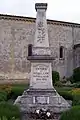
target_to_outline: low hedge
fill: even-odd
[[[60,120],[80,120],[80,106],[73,106],[70,110],[63,112],[60,118]]]
[[[56,87],[55,85],[55,88],[60,95],[67,100],[73,100],[73,96],[71,90],[73,89],[70,87]]]
[[[8,96],[8,100],[11,99],[15,100],[18,96],[22,95],[22,93],[23,93],[25,89],[27,89],[29,85],[27,84],[13,84],[11,90],[11,92],[9,92],[7,98]]]
[[[69,100],[73,100],[73,96],[71,92],[69,91],[60,91],[58,92],[64,99]]]
[[[74,87],[76,88],[80,88],[80,82],[76,82],[78,83],[74,83]]]
[[[67,100],[72,100],[72,106],[79,105],[80,105],[80,88],[74,88],[74,89],[67,91],[69,90],[59,90],[58,92],[62,97],[63,95],[63,99],[64,98]]]
[[[21,87],[13,87],[10,94],[8,94],[8,99],[14,99],[15,100],[18,96],[22,95],[23,91],[24,93],[25,88]]]

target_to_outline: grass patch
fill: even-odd
[[[60,118],[60,120],[80,120],[80,106],[73,106],[70,110],[66,111],[63,113],[62,114]]]

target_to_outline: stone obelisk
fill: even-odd
[[[36,21],[36,29],[34,42],[34,46],[37,47],[49,47],[48,35],[47,26],[46,16],[47,4],[41,4],[43,3],[39,4],[37,3],[35,6],[36,12],[37,10]]]
[[[47,27],[46,14],[47,4],[40,3],[36,3],[38,4],[35,4],[35,8],[37,12],[36,23],[36,28],[35,35],[34,44],[32,50],[32,56],[29,56],[28,59],[31,60],[31,75],[30,86],[35,89],[49,89],[53,88],[52,83],[52,73],[51,62],[53,58],[51,55],[50,49],[49,47],[48,34]]]
[[[47,25],[46,16],[47,4],[45,3],[36,3],[35,6],[36,12],[37,10],[36,25],[36,29],[35,33],[34,44],[31,46],[29,46],[29,53],[28,60],[30,60],[31,64],[31,71],[30,86],[28,90],[24,91],[23,95],[20,97],[19,98],[15,103],[19,105],[22,115],[22,120],[30,120],[35,116],[34,114],[36,114],[35,111],[38,110],[38,111],[44,108],[46,111],[49,110],[54,119],[54,115],[58,116],[61,112],[70,108],[70,106],[65,99],[58,94],[54,88],[52,84],[52,72],[51,63],[54,59],[51,55],[51,53],[49,45],[48,34]],[[33,115],[32,118],[31,117],[32,113]]]

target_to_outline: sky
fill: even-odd
[[[36,17],[35,4],[36,3],[48,3],[47,14],[46,12],[47,19],[56,20],[69,22],[80,23],[80,0],[0,0],[0,14],[16,15],[19,16],[34,17]]]

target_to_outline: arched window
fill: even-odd
[[[32,54],[32,44],[29,44],[28,47],[28,56],[31,56]]]
[[[63,46],[60,46],[60,53],[59,57],[62,58],[63,58]]]

